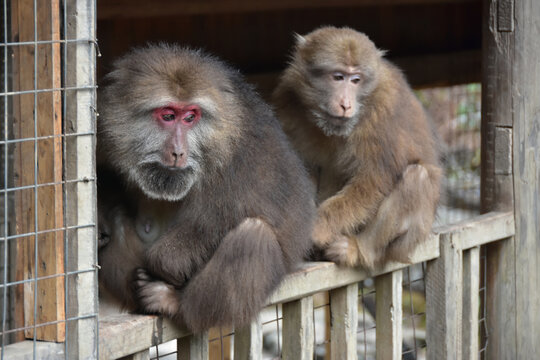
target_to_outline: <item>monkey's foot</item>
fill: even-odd
[[[368,270],[372,270],[375,266],[377,259],[375,252],[364,246],[362,242],[354,236],[341,236],[330,244],[326,250],[325,254],[328,259],[335,262],[340,265],[348,266],[352,267],[360,265],[361,266]]]
[[[339,265],[343,265],[352,267],[358,265],[359,255],[358,247],[355,240],[351,238],[344,236],[340,236],[328,246],[325,252],[327,258],[332,261]]]
[[[179,306],[179,301],[176,290],[173,286],[160,280],[158,280],[149,275],[145,269],[140,268],[135,271],[135,278],[134,283],[136,296],[141,307],[144,312],[162,314],[172,316],[178,312]]]
[[[333,235],[329,228],[325,220],[318,219],[315,224],[312,233],[312,238],[315,244],[320,247],[324,247],[332,241]]]

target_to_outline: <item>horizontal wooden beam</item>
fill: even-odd
[[[120,314],[100,317],[99,332],[99,359],[116,359],[128,355],[136,353],[162,343],[190,335],[190,333],[187,329],[176,326],[170,320],[155,316],[147,315]]]
[[[109,0],[97,2],[97,9],[98,19],[123,18],[154,17],[176,15],[193,15],[223,13],[256,12],[263,11],[272,11],[294,9],[333,8],[346,7],[402,5],[478,2],[481,0],[337,0],[333,1],[321,0],[262,0],[258,1],[244,0],[209,0],[205,1],[193,0],[165,0],[149,1],[141,0],[137,1],[131,0]]]
[[[491,212],[476,217],[472,219],[466,220],[447,226],[440,227],[436,230],[440,233],[452,234],[452,241],[455,246],[459,247],[459,249],[464,250],[489,243],[495,240],[504,239],[515,235],[515,225],[513,212]]]
[[[404,71],[406,77],[413,87],[420,88],[439,86],[447,86],[477,82],[481,81],[481,49],[476,50],[458,51],[447,53],[440,53],[428,54],[390,58],[398,67]]]
[[[123,314],[101,317],[99,329],[100,338],[99,347],[101,359],[117,358],[141,351],[152,346],[189,335],[189,331],[175,325],[169,320],[154,316]],[[334,289],[358,282],[370,277],[395,271],[406,267],[411,264],[389,263],[383,268],[370,273],[360,269],[339,267],[335,264],[330,262],[313,262],[304,264],[299,270],[287,276],[279,287],[269,299],[268,305],[293,301],[323,291]],[[453,225],[436,228],[428,240],[417,248],[411,257],[411,263],[418,263],[439,257],[439,239],[441,235],[452,234],[453,243],[461,249],[465,249],[512,236],[514,232],[514,224],[513,213],[509,212],[503,213],[493,212]]]

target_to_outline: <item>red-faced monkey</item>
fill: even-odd
[[[312,244],[310,234],[316,212],[314,197],[315,192],[301,161],[290,147],[274,114],[238,73],[215,58],[198,51],[168,45],[153,45],[135,50],[116,62],[101,96],[98,126],[98,180],[101,244],[99,255],[101,284],[126,304],[144,312],[168,316],[196,332],[218,325],[244,325],[255,316],[282,278],[299,264]]]
[[[290,65],[283,73],[273,95],[274,104],[284,129],[318,182],[318,214],[312,235],[317,245],[324,248],[328,258],[340,264],[372,268],[390,260],[407,262],[414,247],[425,239],[430,231],[439,197],[441,171],[435,135],[421,105],[414,95],[401,72],[393,65],[383,58],[381,53],[365,35],[349,28],[323,27],[305,36],[298,36],[295,50]]]

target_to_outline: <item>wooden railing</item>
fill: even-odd
[[[383,269],[370,273],[358,269],[342,268],[328,262],[307,263],[302,269],[288,276],[269,299],[269,305],[281,303],[283,307],[283,336],[282,359],[313,359],[314,344],[313,305],[312,295],[324,291],[329,291],[331,320],[330,343],[332,359],[356,359],[358,306],[358,282],[370,277],[375,277],[376,287],[376,350],[378,359],[400,359],[402,348],[402,270],[411,264],[390,263]],[[429,359],[473,359],[478,357],[479,247],[484,244],[505,239],[514,235],[514,217],[512,212],[486,214],[464,222],[435,229],[431,237],[411,255],[412,264],[427,261],[426,274],[426,331],[427,353]],[[147,358],[150,347],[178,338],[178,359],[208,359],[208,333],[194,335],[174,325],[168,320],[153,316],[127,315],[116,315],[101,318],[99,330],[100,343],[99,347],[100,359],[114,359],[127,356],[137,359]],[[258,318],[250,326],[234,331],[234,359],[262,359],[262,322]]]

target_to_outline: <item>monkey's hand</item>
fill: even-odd
[[[312,237],[316,246],[323,248],[333,241],[334,235],[331,230],[329,225],[325,218],[321,217],[318,217],[315,223],[312,233]]]
[[[139,268],[135,270],[134,277],[134,289],[136,296],[138,305],[143,312],[153,314],[160,314],[172,317],[177,313],[180,305],[176,289],[171,285],[160,280],[156,279],[149,275],[146,269]]]
[[[373,269],[375,265],[373,261],[375,257],[373,253],[370,249],[359,242],[360,239],[353,236],[346,236],[342,235],[329,245],[325,251],[325,255],[327,259],[341,265],[352,267],[360,265],[367,269]]]

